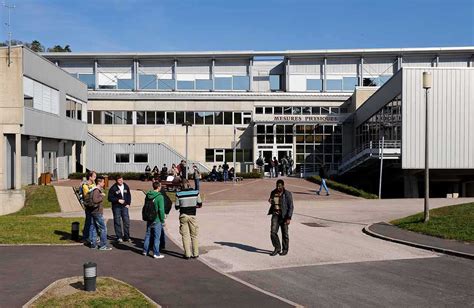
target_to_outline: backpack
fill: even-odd
[[[93,191],[97,188],[93,187],[88,193],[87,197],[83,198],[83,203],[85,208],[88,209],[92,209],[96,206],[95,205],[93,202]]]
[[[151,222],[155,221],[156,218],[158,214],[156,209],[155,206],[154,199],[150,199],[146,197],[145,196],[145,200],[144,205],[142,209],[142,220],[144,221]]]
[[[164,201],[164,207],[165,213],[167,216],[170,212],[172,208],[172,201],[165,191],[163,191],[159,192],[163,195]]]

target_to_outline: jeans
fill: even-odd
[[[112,208],[114,220],[114,228],[117,239],[122,239],[127,240],[130,238],[129,231],[130,221],[129,214],[129,210],[127,207],[120,205],[113,205]],[[123,235],[122,232],[122,220],[123,222]]]
[[[329,192],[328,188],[326,184],[326,180],[323,178],[322,177],[321,182],[320,188],[318,192],[319,193],[321,192],[323,187],[324,187],[325,190],[328,195],[329,193]]]
[[[90,242],[91,236],[91,235],[95,234],[96,230],[95,231],[95,226],[93,223],[92,216],[90,212],[89,211],[85,211],[85,222],[83,230],[83,239]]]
[[[104,218],[103,219],[103,214],[97,213],[92,213],[91,216],[92,216],[92,220],[93,226],[97,229],[97,233],[100,234],[100,239],[99,248],[106,246],[107,246],[107,231]],[[96,234],[95,232],[90,236],[91,248],[95,248],[96,244]]]
[[[200,188],[200,179],[194,179],[195,189],[196,190],[198,190],[199,192]]]
[[[223,178],[224,182],[228,180],[228,172],[229,171],[225,170],[223,172]]]
[[[278,229],[281,228],[282,234],[283,251],[288,251],[289,247],[289,225],[285,223],[284,219],[279,215],[273,214],[271,220],[271,240],[273,245],[275,249],[276,250],[280,251],[281,250],[281,246],[278,234]]]
[[[162,232],[162,223],[151,222],[147,222],[147,226],[146,233],[144,241],[144,252],[148,254],[149,250],[151,233],[151,230],[154,230],[154,240],[153,247],[154,255],[159,256],[160,254],[159,250],[160,244],[160,239]]]

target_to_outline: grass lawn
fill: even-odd
[[[0,244],[55,244],[74,243],[70,239],[71,223],[75,221],[81,222],[81,229],[84,223],[84,218],[54,218],[31,216],[41,214],[59,212],[60,210],[54,187],[50,186],[26,186],[26,194],[25,207],[18,212],[4,216],[0,216]]]
[[[33,303],[32,307],[155,307],[145,297],[134,288],[124,283],[108,278],[98,278],[97,283],[97,288],[96,292],[87,292],[82,290],[74,289],[71,291],[66,291],[73,288],[69,286],[65,286],[65,291],[58,290],[50,290]],[[75,283],[75,285],[82,285],[82,283]]]
[[[470,242],[474,242],[474,203],[465,203],[467,204],[462,204],[444,207],[436,209],[430,210],[430,220],[426,223],[423,222],[423,213],[420,213],[400,219],[392,221],[391,223],[401,228],[425,234],[443,238]]]

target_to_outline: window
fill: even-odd
[[[145,117],[146,112],[144,111],[137,111],[136,114],[136,118],[137,124],[146,124],[146,115]]]
[[[215,112],[214,115],[215,120],[215,124],[222,125],[224,120],[223,112]]]
[[[340,112],[340,111],[339,107],[331,107],[331,114],[339,114]]]
[[[182,125],[185,121],[185,113],[182,111],[177,111],[176,114],[176,124]]]
[[[326,81],[327,89],[329,91],[341,91],[342,87],[342,80],[340,79],[330,79]]]
[[[206,79],[197,79],[196,82],[196,90],[212,90],[212,80]]]
[[[82,111],[83,107],[81,103],[77,103],[76,106],[77,110],[76,111],[77,116],[77,120],[82,120]]]
[[[175,80],[173,79],[158,79],[158,89],[163,90],[174,90],[175,86]]]
[[[242,113],[238,112],[234,112],[234,124],[238,124],[238,125],[242,124]]]
[[[87,123],[89,124],[93,124],[93,113],[92,111],[88,111],[87,114]]]
[[[232,77],[216,77],[215,80],[215,89],[218,90],[232,90]]]
[[[156,116],[154,111],[147,111],[146,114],[146,124],[150,125],[154,125],[156,122],[155,116]]]
[[[301,115],[302,109],[301,107],[293,107],[293,114],[296,115]]]
[[[319,115],[320,113],[320,107],[312,107],[312,114],[315,115]]]
[[[233,76],[233,90],[249,90],[249,77],[247,76]]]
[[[353,91],[358,84],[358,78],[356,77],[343,77],[343,90],[346,91]]]
[[[214,162],[214,149],[205,149],[205,156],[206,162]]]
[[[175,113],[173,112],[166,112],[166,124],[175,124]]]
[[[186,112],[186,121],[192,124],[195,124],[194,116],[194,112],[190,111]]]
[[[126,153],[115,154],[115,163],[130,163],[130,154]]]
[[[215,161],[218,162],[223,162],[224,160],[224,150],[222,149],[215,149]]]
[[[157,76],[155,75],[140,74],[139,77],[139,89],[157,89]]]
[[[256,107],[255,110],[256,114],[263,114],[263,107]]]
[[[148,163],[148,154],[146,153],[135,153],[134,156],[134,163]]]
[[[321,113],[321,114],[325,115],[323,114],[329,114],[329,109],[331,108],[327,107],[320,107]]]
[[[195,123],[196,125],[200,125],[204,124],[204,120],[205,112],[196,112],[194,116],[195,116]]]
[[[194,81],[188,81],[178,80],[177,83],[178,89],[181,90],[194,90]]]
[[[24,106],[27,107],[33,108],[33,97],[25,96],[24,97]]]
[[[292,107],[284,107],[283,109],[283,113],[286,114],[287,114],[291,115],[293,111]]]
[[[134,83],[132,79],[117,79],[117,89],[121,89],[132,90],[134,87]]]
[[[76,103],[73,101],[69,99],[66,99],[66,117],[74,119],[76,118]]]
[[[251,113],[249,112],[244,112],[243,115],[243,124],[250,124],[251,122]]]
[[[90,89],[95,89],[95,75],[93,74],[78,74],[78,79],[84,83],[87,84],[87,88]]]
[[[274,114],[280,115],[283,114],[283,107],[274,107]]]
[[[273,112],[273,108],[271,107],[266,107],[264,108],[265,114],[272,114]]]
[[[305,115],[310,115],[311,113],[311,107],[305,106],[306,107],[302,107],[302,113]]]
[[[93,111],[93,124],[102,124],[102,120],[101,113],[102,115],[101,111]]]
[[[205,112],[204,115],[204,121],[205,119],[204,123],[207,125],[213,125],[214,123],[214,116],[213,118],[214,113],[212,112]]]
[[[107,111],[105,111],[104,114],[104,124],[113,124],[113,119],[114,115],[113,112]]]
[[[269,78],[270,86],[270,90],[273,91],[279,91],[281,90],[280,75],[270,75]]]
[[[161,125],[165,124],[165,112],[161,111],[157,111],[159,112],[156,112],[156,124]]]
[[[233,123],[232,116],[232,112],[224,112],[224,124],[227,125],[232,125]]]
[[[306,82],[307,90],[310,91],[322,91],[322,80],[318,79],[307,79]]]

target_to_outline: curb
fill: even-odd
[[[370,230],[370,227],[375,224],[371,224],[366,226],[362,230],[362,232],[370,236],[384,240],[389,241],[396,243],[402,244],[413,247],[423,249],[455,256],[469,259],[474,260],[474,255],[472,254],[462,252],[443,248],[421,244],[394,238],[383,235]]]
[[[260,288],[252,284],[230,274],[222,271],[218,268],[214,266],[209,262],[200,257],[197,260],[216,272],[231,279],[248,287],[252,289],[274,298],[279,300],[294,307],[305,307],[302,305],[294,302],[290,300],[273,293]],[[172,240],[171,241],[179,247],[182,243],[178,242],[178,240],[173,236],[171,232],[170,233],[165,225],[167,238]]]
[[[76,279],[80,280],[83,278],[79,276],[75,276],[73,277],[69,277],[60,279],[53,282],[37,294],[21,307],[26,308],[31,307],[31,305],[47,292],[51,289],[53,288],[61,282],[65,280]],[[143,296],[147,300],[153,305],[156,307],[162,307],[154,301],[145,294],[135,287],[125,282],[112,277],[106,276],[103,277],[99,277],[102,278],[107,278],[126,285],[133,288],[134,289]]]

